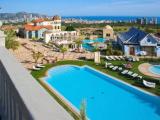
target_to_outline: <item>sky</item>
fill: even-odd
[[[0,6],[2,9],[1,8],[0,12],[7,12],[11,13],[18,12],[24,12],[39,13],[49,15],[53,15],[57,14],[63,16],[160,16],[160,0],[0,0]]]

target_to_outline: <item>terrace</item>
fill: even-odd
[[[69,113],[63,109],[63,107],[56,102],[42,86],[31,76],[27,70],[23,68],[21,64],[17,62],[17,61],[9,52],[4,46],[4,42],[5,38],[4,34],[0,31],[0,119],[3,120],[56,120],[54,119],[61,120],[71,120],[73,119]]]

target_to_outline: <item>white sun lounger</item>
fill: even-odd
[[[142,79],[144,77],[140,76],[137,76],[137,78]]]
[[[128,70],[125,70],[120,73],[124,75],[128,73]]]
[[[154,88],[156,87],[156,83],[150,82],[143,80],[143,84],[147,87]]]
[[[37,71],[41,69],[42,68],[38,68],[34,66],[33,65],[33,70],[37,70]]]
[[[136,62],[136,58],[132,58],[133,62]]]
[[[124,57],[123,56],[119,56],[120,59],[124,60]]]
[[[111,65],[113,64],[111,63],[107,63],[106,61],[105,66],[106,68]]]
[[[138,76],[138,75],[139,74],[135,73],[131,76],[134,78]]]
[[[114,67],[116,67],[112,65],[108,67],[112,69]]]
[[[118,70],[121,71],[124,69],[121,67],[119,67]]]
[[[40,68],[44,68],[45,66],[41,64],[37,64],[36,67]]]
[[[113,56],[109,56],[112,60],[116,60]]]
[[[104,57],[108,60],[113,60],[109,58],[109,56]]]
[[[132,76],[133,72],[131,71],[130,70],[127,74],[127,75]]]
[[[134,58],[137,60],[135,61],[139,61],[139,58],[138,57]]]
[[[114,56],[117,60],[121,60],[118,56]]]
[[[108,63],[106,62],[105,64],[105,68],[107,68],[108,67]]]
[[[118,66],[116,66],[113,68],[111,69],[114,70],[114,71],[118,69]]]

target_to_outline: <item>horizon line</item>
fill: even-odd
[[[58,15],[62,17],[156,17],[160,18],[160,14],[159,16],[155,16],[147,15],[149,16],[143,15],[61,15],[57,14],[51,15],[43,13],[33,12],[29,12],[22,11],[18,12],[0,12],[0,14],[8,14],[12,13],[10,14],[23,13],[34,14],[38,14],[47,16],[52,17],[50,16]]]

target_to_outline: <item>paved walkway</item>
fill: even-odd
[[[149,71],[149,67],[151,67],[153,65],[148,63],[144,63],[140,65],[139,66],[138,68],[141,73],[147,76],[149,76],[155,78],[160,78],[160,75],[158,75],[154,74]]]
[[[52,61],[56,59],[61,60],[63,59],[63,54],[59,52],[56,52],[49,48],[43,46],[43,44],[44,43],[31,41],[27,39],[18,39],[18,41],[19,41],[21,45],[20,46],[17,51],[16,49],[15,51],[10,50],[15,56],[19,61],[20,62],[24,65],[24,67],[28,69],[32,69],[32,67],[35,63],[34,64],[34,60],[32,56],[32,51],[37,51],[38,53],[38,51],[42,53],[48,61]],[[88,59],[93,59],[94,57],[94,53],[90,52],[80,53],[70,52],[66,52],[64,58],[66,60],[76,60],[80,57],[86,57]],[[39,62],[41,62],[40,60]]]

